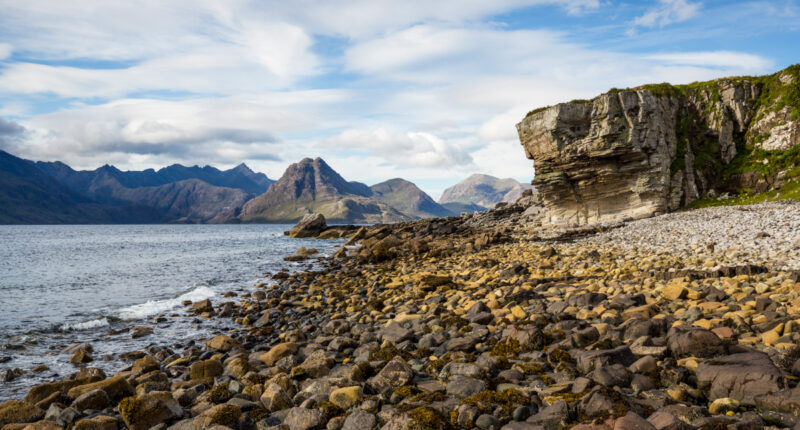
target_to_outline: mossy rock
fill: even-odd
[[[490,391],[484,391],[478,394],[463,399],[459,404],[466,405],[476,406],[482,413],[492,413],[498,405],[501,407],[510,415],[516,407],[530,404],[530,398],[520,391],[513,389],[507,389],[502,392]]]
[[[410,419],[403,428],[405,430],[448,430],[452,428],[449,422],[437,411],[430,407],[424,406],[420,406],[408,412]]]

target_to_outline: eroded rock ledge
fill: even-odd
[[[740,168],[754,155],[753,149],[786,151],[800,143],[800,121],[790,113],[796,111],[800,67],[794,66],[771,76],[760,78],[733,78],[678,87],[667,84],[651,85],[629,90],[612,90],[589,101],[575,101],[532,111],[517,126],[520,139],[528,157],[534,160],[536,176],[533,183],[546,210],[546,223],[557,225],[580,225],[646,217],[680,208],[698,199],[724,192],[737,192],[744,188],[762,191],[777,187],[785,174],[769,176],[757,170]]]

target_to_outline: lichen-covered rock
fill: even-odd
[[[192,364],[190,368],[190,375],[192,380],[201,381],[206,381],[213,380],[214,377],[221,375],[224,371],[222,364],[217,360],[211,359],[199,361]]]
[[[173,398],[171,392],[153,392],[141,396],[133,397],[128,397],[122,400],[119,405],[119,412],[128,428],[131,430],[146,430],[153,426],[180,418],[183,414],[182,408]]]
[[[83,419],[75,424],[74,430],[117,430],[119,427],[118,420],[113,417],[101,415]]]
[[[236,346],[240,345],[240,343],[234,339],[226,335],[218,335],[211,339],[205,345],[210,349],[221,352],[228,352]]]
[[[295,407],[290,410],[283,423],[288,426],[290,430],[308,430],[321,427],[325,421],[324,413],[319,409],[307,409],[299,407]]]
[[[5,424],[22,423],[28,423],[36,421],[43,418],[45,414],[43,410],[30,403],[16,400],[11,400],[0,404],[0,427],[7,425]]]
[[[135,392],[133,386],[122,376],[118,375],[104,380],[83,385],[80,385],[70,389],[67,394],[68,397],[73,400],[84,394],[97,389],[105,391],[109,398],[113,401],[118,401],[124,397],[133,395]]]

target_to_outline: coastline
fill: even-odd
[[[800,323],[793,316],[800,308],[796,231],[800,231],[800,205],[795,201],[751,206],[732,217],[714,217],[714,209],[684,212],[591,230],[541,231],[523,217],[525,206],[510,205],[474,216],[433,219],[359,228],[331,227],[322,236],[332,238],[344,232],[361,246],[339,251],[315,270],[273,275],[274,286],[239,295],[239,302],[227,302],[225,315],[202,301],[191,305],[198,318],[227,318],[239,327],[176,353],[161,347],[128,357],[132,364],[111,376],[87,367],[67,380],[35,386],[23,400],[0,404],[0,425],[16,429],[38,421],[37,428],[152,428],[227,428],[430,429],[460,428],[551,429],[591,424],[591,428],[653,428],[794,426],[800,406],[800,393],[794,391],[800,369],[795,363],[800,355]],[[671,232],[683,227],[673,249],[665,249],[658,229]],[[722,240],[711,235],[734,228],[740,240]]]

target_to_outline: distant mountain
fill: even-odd
[[[165,218],[155,209],[139,205],[133,205],[116,207],[100,204],[69,189],[36,167],[33,162],[16,157],[4,151],[0,151],[0,224],[60,224],[165,222]]]
[[[533,188],[531,185],[523,184],[511,178],[501,179],[492,176],[480,174],[474,174],[462,181],[444,191],[438,203],[445,205],[450,203],[473,204],[486,208],[491,208],[499,202],[513,202],[520,196],[524,190]]]
[[[453,212],[435,202],[432,198],[414,184],[404,179],[396,178],[371,186],[372,198],[388,205],[413,218],[423,218],[452,216],[458,213]]]
[[[472,213],[476,211],[480,212],[487,211],[489,208],[474,204],[470,203],[462,203],[453,202],[449,203],[442,203],[441,205],[449,211],[455,214],[468,213]]]
[[[210,166],[201,167],[197,166],[188,167],[176,164],[158,170],[148,169],[141,171],[121,171],[114,166],[106,165],[92,171],[76,171],[61,162],[37,162],[36,166],[63,184],[83,194],[93,196],[97,181],[104,181],[108,178],[113,178],[122,186],[127,188],[148,187],[164,185],[191,179],[198,179],[215,186],[240,189],[250,194],[257,195],[264,193],[274,181],[268,178],[265,174],[254,172],[243,163],[231,169],[222,171]]]
[[[396,209],[372,197],[373,191],[364,184],[356,182],[348,182],[337,173],[320,158],[313,159],[307,158],[289,166],[281,178],[276,182],[263,194],[251,200],[242,208],[239,219],[244,222],[294,222],[309,213],[322,213],[330,222],[363,223],[374,223],[404,221],[411,218]]]

